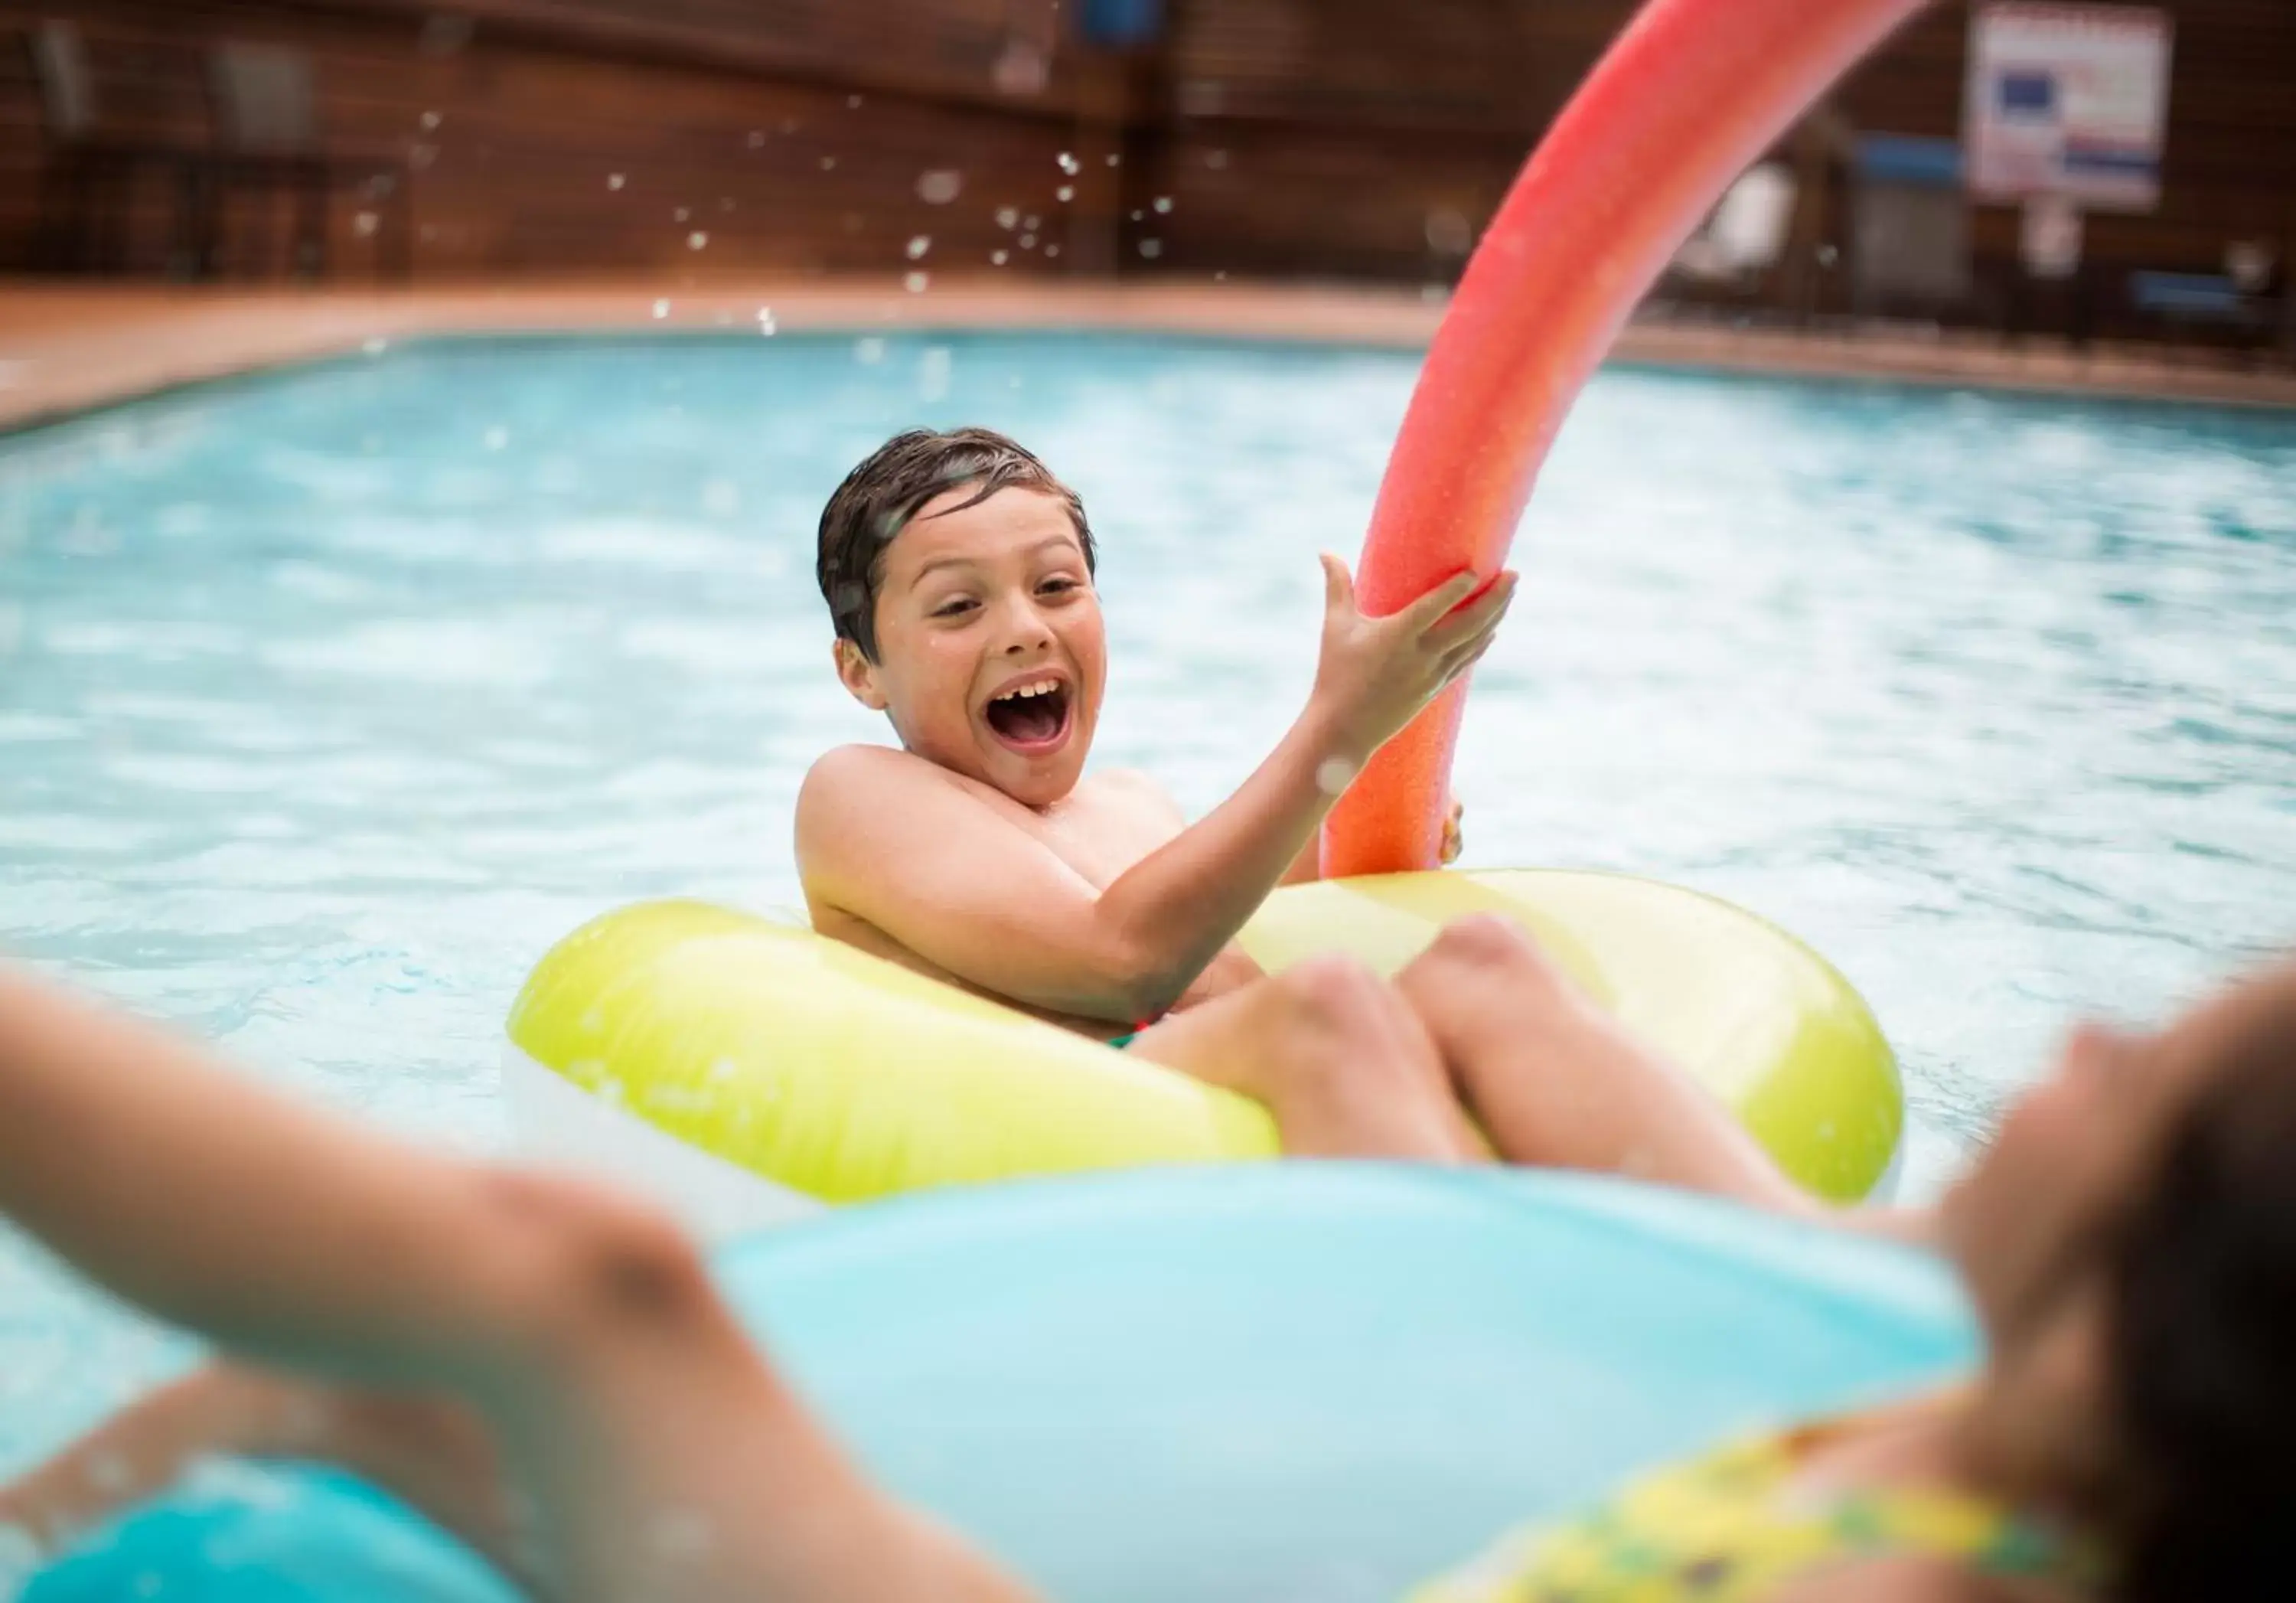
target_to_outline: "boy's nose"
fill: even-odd
[[[1007,639],[1004,648],[1004,654],[1020,654],[1048,645],[1052,640],[1052,633],[1041,612],[1026,600],[1016,600],[1007,611]]]

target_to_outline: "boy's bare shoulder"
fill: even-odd
[[[802,781],[797,804],[801,834],[810,818],[820,820],[826,815],[844,816],[858,805],[876,808],[905,797],[914,798],[922,786],[962,793],[964,787],[959,777],[906,750],[858,744],[834,748],[816,759]]]
[[[857,782],[869,783],[881,781],[887,774],[920,769],[935,773],[941,772],[936,766],[902,749],[867,744],[852,744],[832,748],[816,760],[808,771],[803,785],[834,787]]]

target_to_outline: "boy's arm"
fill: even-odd
[[[1312,832],[1279,881],[1279,884],[1288,886],[1315,883],[1321,878],[1320,858],[1320,827]]]
[[[798,805],[799,858],[808,897],[864,921],[936,966],[984,990],[1046,1010],[1134,1023],[1167,1011],[1309,848],[1324,814],[1370,755],[1482,654],[1513,596],[1511,574],[1470,602],[1474,576],[1464,574],[1390,618],[1365,619],[1357,609],[1346,569],[1329,557],[1323,657],[1309,704],[1271,755],[1225,803],[1098,891],[1046,846],[928,765],[899,753],[858,747],[830,754],[809,775]]]

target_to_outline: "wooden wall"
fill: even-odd
[[[1002,206],[1049,214],[1074,91],[1063,81],[1036,95],[998,95],[987,87],[999,37],[966,23],[969,13],[1003,11],[1001,0],[889,0],[876,8],[886,38],[873,53],[836,0],[665,0],[660,4],[525,6],[545,21],[488,20],[447,29],[388,1],[338,8],[251,0],[98,0],[36,8],[0,0],[0,262],[23,263],[30,249],[41,144],[29,52],[13,35],[39,15],[71,15],[88,44],[104,119],[144,137],[207,140],[206,51],[218,38],[286,42],[313,60],[331,146],[385,153],[411,169],[418,277],[555,275],[636,269],[722,274],[751,269],[907,271],[909,242],[931,238],[920,267],[981,265],[1004,248],[1024,270],[1057,235],[1041,228],[1035,251],[995,220]],[[163,185],[142,191],[131,264],[150,272],[161,265],[169,206]],[[365,266],[357,213],[375,209],[350,196],[333,213],[337,260],[346,271]],[[937,205],[919,193],[924,174],[958,172],[957,198]],[[773,46],[772,23],[813,18],[794,30],[807,48]],[[837,59],[870,53],[879,67],[867,75],[834,68]],[[618,22],[615,11],[675,22]]]
[[[413,166],[420,276],[773,269],[906,271],[910,241],[931,236],[922,268],[985,270],[1002,250],[1007,271],[1216,272],[1427,281],[1450,278],[1533,140],[1632,9],[1627,0],[1168,0],[1165,40],[1128,60],[1080,48],[1057,0],[0,0],[0,264],[26,259],[41,145],[26,53],[8,38],[41,16],[72,16],[89,37],[106,100],[150,132],[204,138],[203,52],[221,37],[276,39],[308,49],[318,67],[329,136],[340,146],[389,151]],[[2169,0],[2178,28],[2164,202],[2156,216],[2090,219],[2089,254],[2102,267],[2218,270],[2233,239],[2296,237],[2296,0]],[[1946,0],[1841,87],[1835,104],[1852,127],[1868,131],[1953,136],[1959,128],[1967,0]],[[2015,216],[1987,209],[1973,233],[1988,270],[2010,270]],[[143,209],[135,263],[159,266],[164,211],[155,193]],[[343,268],[361,263],[353,200],[334,218]],[[937,205],[918,193],[926,172],[961,174],[960,195]]]

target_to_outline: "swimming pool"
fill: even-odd
[[[664,892],[793,905],[788,817],[805,764],[826,744],[880,733],[832,681],[809,546],[821,500],[851,461],[903,423],[977,419],[1019,433],[1079,487],[1101,536],[1114,667],[1100,756],[1153,769],[1196,810],[1221,797],[1278,736],[1309,683],[1319,593],[1314,551],[1357,545],[1416,364],[1407,354],[1088,335],[483,341],[425,345],[185,394],[0,442],[0,948],[184,1024],[282,1081],[405,1130],[490,1147],[504,1134],[494,1077],[501,1016],[527,967],[558,934],[611,902]],[[2079,1008],[2145,1015],[2296,933],[2296,418],[1609,371],[1563,435],[1517,551],[1529,582],[1477,685],[1459,765],[1469,860],[1634,869],[1710,889],[1783,922],[1830,955],[1874,1002],[1909,1070],[1914,1188],[1931,1189]],[[0,1237],[0,1472],[19,1464],[179,1355]]]

